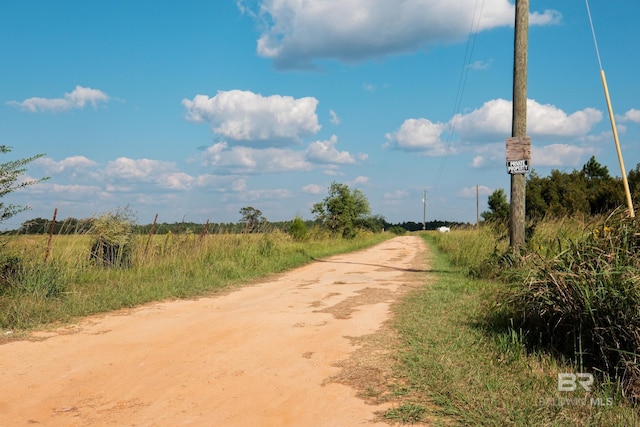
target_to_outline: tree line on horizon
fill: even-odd
[[[622,178],[611,176],[607,167],[602,165],[592,156],[582,168],[567,172],[553,169],[548,176],[543,177],[532,171],[527,178],[525,194],[525,214],[528,221],[534,222],[546,218],[555,218],[580,216],[585,217],[595,216],[608,213],[621,206],[626,205],[626,198]],[[509,220],[510,208],[505,190],[501,188],[495,190],[488,198],[488,204],[489,210],[481,214],[484,221],[505,223]],[[640,163],[628,173],[627,178],[634,205],[640,203]]]
[[[321,202],[315,204],[312,211],[317,217],[311,220],[303,220],[299,217],[286,221],[268,221],[260,210],[251,206],[240,208],[241,219],[237,222],[222,223],[168,222],[140,225],[135,223],[134,215],[131,211],[126,215],[131,223],[132,232],[136,234],[202,234],[206,233],[217,234],[253,233],[274,230],[288,231],[294,224],[308,228],[320,226],[345,237],[351,237],[360,229],[378,232],[384,230],[396,230],[400,229],[405,231],[434,230],[441,226],[469,226],[469,224],[449,221],[433,220],[426,223],[407,221],[395,224],[387,221],[382,215],[371,215],[367,198],[359,189],[352,190],[346,184],[334,183],[330,187],[329,195]],[[98,218],[94,217],[81,219],[71,217],[54,223],[49,219],[39,217],[24,221],[19,229],[5,232],[5,234],[49,234],[66,235],[90,233]]]
[[[233,234],[247,232],[247,226],[244,222],[214,223],[205,224],[194,222],[181,221],[172,223],[162,222],[156,224],[153,234],[163,235],[168,233],[177,234],[185,234],[189,233],[200,234],[204,232],[214,234],[222,234],[226,233]],[[53,233],[59,235],[84,234],[90,232],[96,218],[79,219],[71,217],[55,223]],[[39,218],[24,221],[19,229],[4,232],[4,234],[48,234],[51,227],[51,219]],[[394,227],[399,227],[410,232],[423,230],[423,222],[407,221],[392,223],[382,220],[381,228],[388,230]],[[458,227],[470,226],[470,224],[452,221],[436,220],[426,221],[426,230],[434,230],[441,226]],[[267,221],[260,226],[266,230],[270,229],[287,230],[294,220],[287,221]],[[151,234],[152,223],[143,225],[134,225],[134,234]],[[302,220],[309,229],[316,224],[316,220]]]
[[[395,224],[388,222],[382,215],[372,215],[367,198],[361,190],[351,189],[345,184],[333,182],[329,188],[329,195],[321,202],[315,204],[311,212],[317,216],[312,220],[302,220],[298,217],[288,221],[271,222],[264,218],[261,211],[251,206],[240,208],[241,219],[237,222],[206,223],[182,222],[133,225],[133,232],[138,234],[233,233],[250,233],[278,229],[286,232],[294,221],[302,221],[306,227],[323,226],[332,232],[340,233],[345,237],[353,236],[358,229],[377,231],[392,229],[410,231],[433,230],[441,226],[467,227],[471,224],[449,221],[433,220],[426,223],[407,221]],[[580,170],[565,172],[553,169],[545,178],[533,171],[527,176],[526,189],[526,216],[528,221],[535,221],[548,217],[579,216],[587,217],[607,213],[627,203],[621,178],[611,176],[607,167],[602,165],[592,156]],[[51,231],[55,234],[82,234],[90,231],[97,218],[68,218],[52,225],[51,219],[35,218],[23,222],[19,229],[4,232],[4,234],[45,234]],[[488,198],[489,210],[480,214],[484,222],[509,222],[510,209],[505,190],[498,188]],[[630,171],[627,178],[633,201],[640,201],[640,163]]]

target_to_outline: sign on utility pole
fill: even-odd
[[[529,137],[512,137],[506,139],[506,150],[507,170],[509,174],[524,174],[529,171],[529,167],[531,158],[531,141]]]
[[[527,146],[530,154],[530,140],[526,137],[527,95],[528,32],[529,16],[529,0],[516,0],[514,50],[513,96],[512,109],[512,137],[507,142],[507,146],[517,143],[518,149],[526,152]],[[529,158],[510,159],[507,156],[507,165],[511,178],[510,219],[510,244],[512,249],[516,249],[522,246],[525,240],[525,191],[526,185],[525,174],[529,168]]]

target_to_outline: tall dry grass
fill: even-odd
[[[526,246],[521,252],[514,253],[506,244],[504,234],[495,232],[490,226],[468,231],[457,231],[447,235],[436,235],[435,239],[454,264],[466,267],[473,276],[500,280],[506,285],[495,298],[495,308],[487,313],[488,320],[497,329],[521,336],[530,350],[549,352],[574,363],[577,369],[598,373],[602,382],[617,384],[629,400],[636,401],[640,395],[640,369],[638,364],[640,352],[640,221],[626,217],[619,210],[609,216],[591,219],[586,223],[582,220],[569,218],[544,220],[532,227]]]
[[[509,329],[491,322],[491,303],[505,286],[504,282],[473,279],[461,268],[453,267],[442,251],[435,246],[431,252],[428,285],[414,289],[396,306],[393,326],[402,344],[395,356],[398,364],[394,383],[388,387],[394,394],[394,407],[385,414],[385,418],[409,424],[419,421],[432,425],[501,426],[600,426],[623,427],[640,425],[640,416],[621,396],[616,384],[600,384],[587,394],[579,388],[572,392],[558,391],[557,373],[576,372],[576,367],[551,352],[531,352],[526,343],[526,331],[513,325]],[[453,231],[448,235],[424,233],[425,240],[432,246],[435,240],[446,241],[453,246],[453,241],[460,240],[463,248],[480,247],[467,242],[475,233]]]
[[[531,277],[523,285],[516,288],[506,297],[505,304],[514,320],[529,332],[533,345],[543,346],[571,358],[583,370],[601,372],[606,379],[620,383],[627,397],[635,401],[640,397],[640,266],[640,221],[625,217],[620,211],[613,214],[588,228],[580,238],[572,240],[552,257],[534,259]]]

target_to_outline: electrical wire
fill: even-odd
[[[479,4],[480,0],[476,0],[475,6],[466,46],[465,53],[453,110],[448,128],[447,141],[447,145],[444,156],[442,158],[436,177],[433,192],[437,191],[441,179],[445,168],[446,162],[450,152],[453,141],[453,125],[452,120],[460,110],[462,99],[466,86],[470,65],[478,35],[482,13],[484,8],[485,0],[483,0],[478,11]]]
[[[601,70],[603,70],[601,59],[595,32],[588,0],[585,0],[588,16],[595,47],[597,57],[600,69]]]

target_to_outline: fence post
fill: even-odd
[[[56,220],[57,214],[57,208],[55,208],[53,218],[50,226],[47,246],[45,254],[44,263],[46,264],[48,260],[49,255],[51,248],[52,237],[55,227]]]
[[[158,215],[156,212],[154,219],[154,220],[150,229],[150,231],[146,246],[145,245],[145,250],[144,252],[146,256],[147,252],[147,251],[151,241],[152,237],[154,233],[157,221]]]
[[[201,244],[205,236],[208,232],[209,219],[207,219],[200,236],[200,242]]]

